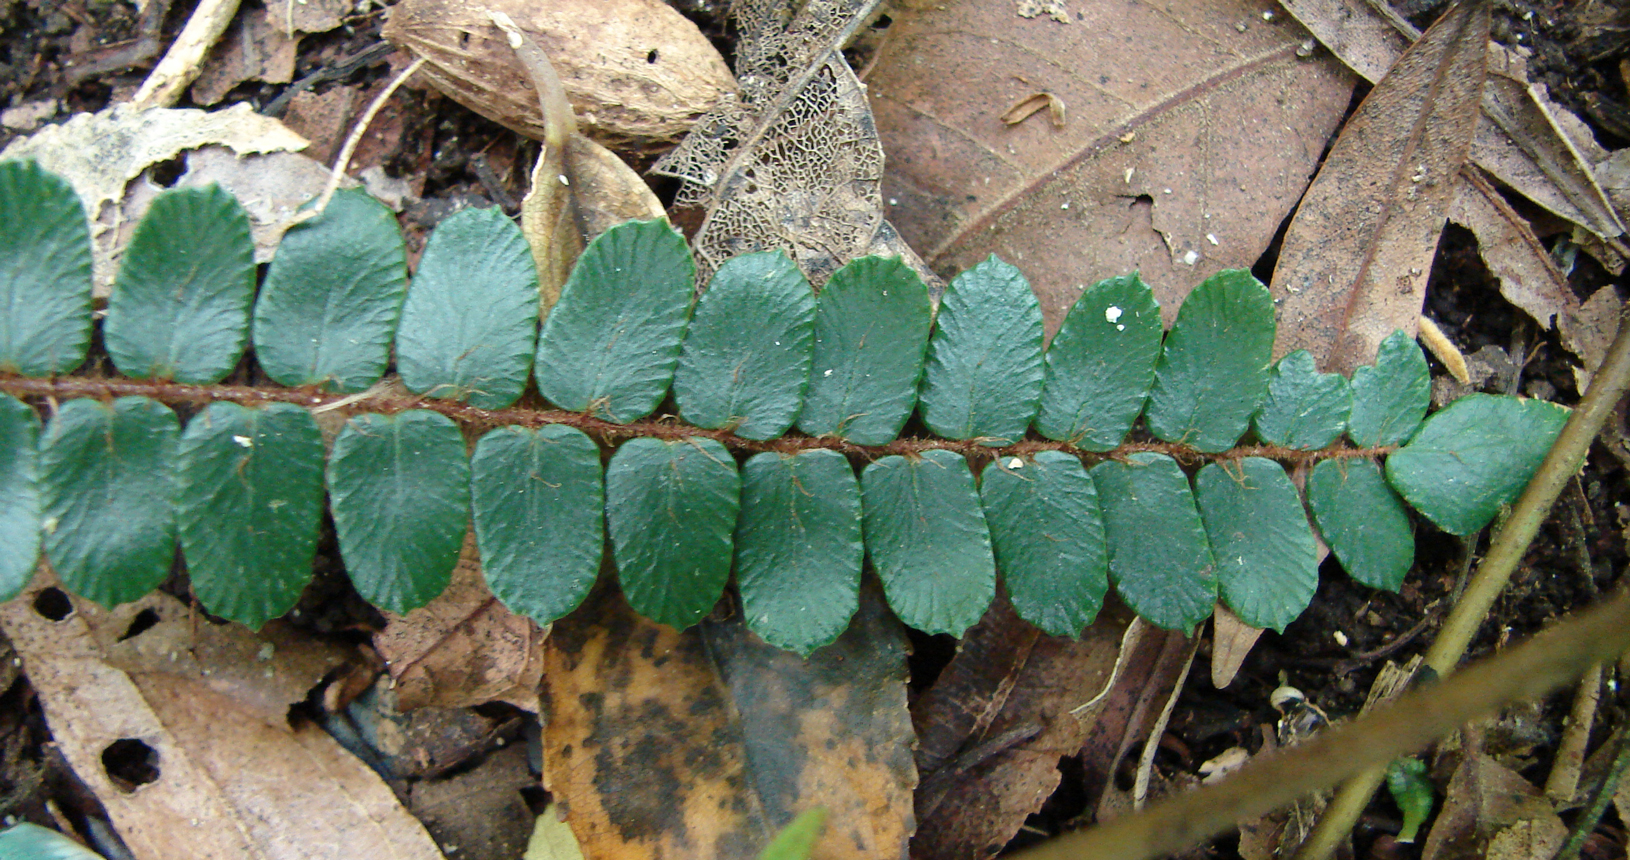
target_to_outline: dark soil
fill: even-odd
[[[1187,774],[1231,746],[1259,747],[1261,729],[1279,718],[1268,700],[1273,689],[1289,683],[1334,718],[1357,714],[1381,665],[1422,653],[1486,545],[1486,535],[1462,540],[1419,526],[1416,572],[1397,595],[1365,589],[1327,561],[1314,606],[1282,634],[1265,633],[1232,686],[1217,691],[1207,677],[1204,645],[1155,760],[1166,775]],[[53,104],[55,120],[129,97],[157,57],[185,21],[193,3],[177,0],[161,18],[142,19],[132,4],[107,0],[0,0],[0,110]],[[1629,485],[1624,462],[1599,445],[1583,474],[1564,495],[1472,649],[1479,656],[1535,631],[1614,586],[1625,567]],[[363,155],[395,175],[411,177],[419,200],[402,215],[411,248],[457,202],[494,203],[514,212],[537,146],[431,92],[409,91],[393,100],[394,144]],[[1557,100],[1579,113],[1610,149],[1630,145],[1630,5],[1513,0],[1499,16],[1498,35],[1534,49],[1533,71]],[[1444,236],[1429,289],[1428,310],[1465,353],[1496,346],[1523,365],[1519,379],[1492,377],[1488,390],[1531,394],[1569,404],[1578,400],[1567,354],[1556,339],[1502,299],[1468,232],[1451,228]],[[98,807],[51,748],[38,703],[1,642],[0,705],[0,815],[51,824],[47,799],[77,821]],[[389,56],[377,50],[383,11],[374,10],[331,32],[305,38],[291,85],[245,83],[228,93],[222,104],[244,102],[279,116],[294,91],[352,87],[371,92],[392,74]],[[331,557],[301,606],[304,623],[325,634],[374,629],[380,620],[347,586]],[[1542,785],[1571,693],[1543,702],[1518,763],[1525,776]],[[1396,831],[1399,815],[1388,800],[1377,799],[1357,834],[1357,856],[1368,856],[1377,835]],[[674,4],[698,20],[729,56],[730,34],[715,3],[690,0]],[[1569,278],[1581,299],[1617,279],[1582,253]],[[949,657],[947,643],[921,641],[912,686],[920,690]],[[1073,814],[1069,780],[1037,826],[1056,832]],[[1601,726],[1623,725],[1628,703],[1604,698]],[[1623,853],[1623,828],[1610,813],[1600,832]],[[1404,11],[1422,25],[1435,15],[1438,3],[1417,3]],[[1231,837],[1195,856],[1236,857]],[[31,129],[0,126],[0,148]]]

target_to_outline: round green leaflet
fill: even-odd
[[[1281,631],[1310,604],[1318,584],[1318,554],[1310,525],[1294,485],[1278,463],[1259,457],[1248,457],[1227,465],[1214,463],[1204,466],[1195,477],[1195,495],[1216,564],[1221,597],[1246,624]]]
[[[577,608],[594,585],[602,559],[604,494],[599,449],[583,432],[561,425],[547,425],[537,430],[514,426],[499,427],[481,437],[470,460],[474,523],[484,576],[491,591],[508,609],[546,625]]]
[[[1162,339],[1162,325],[1158,305],[1151,291],[1135,273],[1101,281],[1086,289],[1073,306],[1045,353],[1044,383],[1035,428],[1046,438],[1071,442],[1088,451],[1109,451],[1120,444],[1143,409],[1154,377]]]
[[[47,427],[40,456],[46,555],[65,586],[74,593],[108,607],[135,600],[156,587],[168,576],[175,556],[175,516],[178,419],[167,407],[145,397],[124,397],[108,405],[82,398],[64,403]]]
[[[515,403],[525,387],[537,337],[538,276],[526,240],[517,226],[499,209],[463,209],[441,222],[432,233],[406,296],[396,340],[397,368],[407,389],[439,398],[460,399],[482,409],[500,409]]]
[[[453,421],[437,413],[414,409],[394,415],[362,414],[349,419],[334,443],[326,474],[333,518],[341,554],[354,586],[364,598],[386,610],[403,614],[430,601],[446,588],[460,553],[469,514],[469,469],[462,435]]]
[[[836,435],[859,445],[881,445],[893,440],[914,409],[933,313],[926,288],[913,270],[897,258],[866,257],[851,262],[832,275],[817,300],[814,355],[809,386],[797,426],[810,436]]]
[[[650,414],[666,396],[678,360],[694,289],[694,262],[682,236],[663,220],[625,222],[601,234],[584,249],[544,324],[536,358],[536,376],[539,393],[564,410],[589,412],[616,423],[628,423]]]
[[[798,416],[808,384],[814,336],[815,298],[805,277],[784,253],[777,251],[742,255],[727,260],[714,275],[698,303],[687,333],[672,386],[680,413],[688,423],[709,429],[728,428],[744,439],[771,439],[781,436]]]
[[[731,569],[734,530],[740,505],[740,484],[735,462],[722,444],[708,439],[668,442],[643,436],[624,443],[613,456],[606,470],[606,515],[620,584],[631,607],[652,620],[681,630],[701,620],[720,598]]]
[[[1303,349],[1285,355],[1270,371],[1267,398],[1253,419],[1258,438],[1265,443],[1302,450],[1322,449],[1337,441],[1345,430],[1352,403],[1349,382],[1339,374],[1317,372],[1312,355]]]
[[[0,371],[42,378],[71,371],[83,363],[91,337],[93,272],[89,226],[79,196],[68,182],[38,166],[34,161],[0,161],[0,309]]]
[[[291,228],[284,236],[271,263],[254,310],[252,334],[256,357],[269,377],[284,386],[325,385],[339,391],[360,391],[377,382],[386,368],[407,282],[405,256],[399,228],[392,212],[361,189],[342,189],[333,196],[324,212]]]
[[[1212,613],[1218,589],[1214,561],[1187,477],[1175,461],[1162,454],[1142,452],[1130,455],[1125,462],[1111,460],[1100,463],[1091,470],[1104,517],[1110,576],[1128,606],[1150,623],[1165,629],[1190,631]]]
[[[863,557],[860,490],[846,458],[834,451],[818,449],[791,455],[767,452],[749,458],[742,470],[741,510],[735,532],[735,566],[747,627],[771,644],[806,655],[838,638],[857,609]]]
[[[1315,466],[1306,483],[1307,500],[1321,534],[1346,571],[1356,580],[1371,587],[1397,592],[1414,562],[1413,527],[1406,509],[1383,478],[1379,466],[1367,459],[1325,460]]]
[[[9,395],[0,395],[0,600],[8,600],[20,593],[33,575],[39,555],[41,539],[41,505],[37,443],[41,422],[33,409]]]
[[[1030,460],[1009,456],[989,463],[982,473],[980,491],[998,565],[1012,603],[1018,615],[1053,636],[1078,637],[1100,610],[1108,585],[1104,529],[1095,485],[1077,458],[1059,451],[1042,451]]]
[[[1421,349],[1413,339],[1401,331],[1396,331],[1381,342],[1375,365],[1356,368],[1351,381],[1353,402],[1349,422],[1348,436],[1357,444],[1363,446],[1399,445],[1407,441],[1419,426],[1430,404],[1430,372]]]
[[[247,340],[256,275],[248,215],[231,194],[212,184],[205,188],[168,189],[156,196],[126,250],[108,306],[103,332],[107,350],[121,373],[131,377],[169,379],[188,384],[211,384],[225,377],[238,362]]]
[[[293,608],[311,577],[323,500],[323,443],[317,426],[309,411],[291,404],[269,404],[258,409],[227,402],[214,402],[189,422],[180,443],[178,527],[194,593],[212,613],[256,629]]]
[[[995,593],[995,565],[988,529],[969,467],[961,456],[948,450],[929,450],[914,458],[886,456],[869,464],[862,473],[863,532],[867,553],[885,589],[888,602],[903,622],[924,632],[960,635],[983,615]]]
[[[935,434],[952,439],[978,438],[995,447],[1022,439],[1038,407],[1043,381],[1042,337],[1043,325],[1040,305],[1024,276],[1015,268],[993,256],[953,279],[940,302],[919,396],[923,421]]]
[[[1185,444],[1203,452],[1221,452],[1233,446],[1244,432],[1266,394],[1275,329],[1273,301],[1266,287],[1244,270],[1226,270],[1206,279],[1185,298],[1170,332],[1166,336],[1144,418],[1151,433],[1161,440]]]
[[[1515,500],[1543,460],[1566,421],[1570,410],[1549,402],[1472,393],[1429,417],[1408,444],[1388,457],[1386,467],[1387,480],[1415,508],[1445,531],[1464,536],[1481,528],[1499,512],[1500,507]]]

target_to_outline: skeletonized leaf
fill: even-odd
[[[9,600],[22,590],[34,573],[41,542],[41,499],[39,482],[38,443],[40,420],[34,410],[12,396],[0,394],[0,601]]]
[[[1204,280],[1186,299],[1164,344],[1145,416],[1150,431],[1160,439],[1187,444],[1201,451],[1212,452],[1227,450],[1241,437],[1265,395],[1275,327],[1273,301],[1266,288],[1245,270],[1227,270]]]
[[[170,379],[189,384],[209,384],[219,381],[236,365],[248,339],[249,320],[256,279],[253,244],[248,216],[234,196],[214,184],[206,188],[165,190],[155,198],[132,237],[110,297],[103,331],[107,349],[119,371],[130,377]]]
[[[1127,605],[1148,622],[1164,629],[1190,630],[1212,612],[1218,590],[1214,559],[1186,476],[1170,456],[1143,452],[1130,455],[1128,462],[1106,461],[1091,469],[1104,519],[1110,576]]]
[[[1316,450],[1334,443],[1347,428],[1353,398],[1349,381],[1339,374],[1318,372],[1312,355],[1303,349],[1282,357],[1269,374],[1267,398],[1253,420],[1257,435],[1265,443],[1303,450]]]
[[[474,523],[486,585],[506,607],[546,625],[578,606],[596,581],[604,549],[604,493],[598,447],[581,431],[562,425],[547,425],[535,431],[514,425],[496,428],[478,441],[470,461]]]
[[[814,355],[804,407],[796,423],[800,430],[813,436],[837,435],[859,445],[881,445],[893,440],[913,410],[933,313],[925,286],[914,271],[897,258],[866,257],[852,261],[834,273],[821,292],[816,310]]]
[[[1355,580],[1372,587],[1397,591],[1414,562],[1414,543],[1412,525],[1404,506],[1383,478],[1379,466],[1367,459],[1332,460],[1316,465],[1307,482],[1307,499],[1321,534],[1342,565]]]
[[[993,256],[953,279],[942,297],[928,353],[920,395],[923,422],[936,434],[951,439],[982,438],[995,447],[1022,439],[1037,410],[1043,382],[1043,329],[1040,305],[1025,278],[1016,268]]]
[[[537,277],[529,248],[518,227],[498,209],[464,209],[441,222],[430,237],[403,306],[396,346],[398,372],[408,389],[435,397],[460,399],[482,409],[499,409],[513,404],[525,387],[537,337]]]
[[[678,410],[688,423],[709,429],[730,428],[736,435],[749,439],[771,439],[782,435],[798,416],[808,384],[814,333],[815,299],[807,280],[786,255],[778,251],[742,255],[726,261],[713,276],[698,303],[683,345],[673,385]]]
[[[340,391],[359,391],[375,383],[385,370],[404,295],[406,280],[405,256],[398,223],[389,209],[360,189],[342,189],[335,194],[322,214],[295,226],[285,234],[270,265],[255,308],[252,335],[256,358],[271,379],[288,386],[323,384]]]
[[[732,537],[740,506],[740,481],[734,460],[721,443],[708,439],[669,442],[642,436],[620,446],[607,467],[605,481],[607,523],[620,584],[630,606],[645,617],[681,630],[702,619],[718,601],[730,573],[733,544]]]
[[[1413,332],[1420,313],[1426,284],[1459,172],[1466,159],[1477,123],[1486,67],[1489,13],[1487,4],[1465,3],[1453,7],[1394,64],[1346,124],[1288,228],[1272,280],[1275,298],[1282,301],[1277,353],[1309,348],[1321,369],[1348,372],[1371,359],[1383,339],[1396,329]]]
[[[683,237],[663,220],[625,222],[594,239],[579,257],[557,303],[545,322],[538,348],[536,374],[539,393],[562,409],[589,412],[621,424],[647,416],[667,394],[686,328],[693,291],[694,265]]]
[[[393,415],[362,414],[348,420],[334,443],[326,474],[335,529],[341,554],[354,586],[366,600],[384,609],[403,614],[428,602],[446,589],[459,555],[469,515],[469,466],[461,433],[451,420],[435,412],[412,410]]]
[[[1280,465],[1264,458],[1248,457],[1227,466],[1211,463],[1201,469],[1195,479],[1195,495],[1217,565],[1217,577],[1223,601],[1248,625],[1281,631],[1307,608],[1318,585],[1318,557],[1313,534],[1295,488]]]
[[[91,333],[92,267],[89,229],[81,200],[70,184],[31,161],[0,161],[0,307],[7,309],[0,316],[0,369],[28,376],[48,376],[72,371],[84,360]]]
[[[108,405],[84,398],[65,402],[52,419],[42,441],[40,461],[46,556],[66,587],[77,594],[108,607],[137,599],[167,578],[174,558],[176,483],[174,477],[179,427],[175,414],[161,404],[143,397],[124,397]]]
[[[902,456],[886,456],[866,466],[861,478],[866,550],[886,592],[889,604],[904,623],[928,633],[947,633],[958,636],[980,619],[995,594],[995,565],[987,526],[967,463],[961,456],[946,450],[928,450],[913,460]]]
[[[1078,459],[1059,451],[1043,451],[1027,462],[1016,457],[991,462],[982,472],[980,491],[996,559],[1012,604],[1020,616],[1051,635],[1077,639],[1098,614],[1108,587],[1104,530],[1095,486]]]
[[[1459,535],[1471,534],[1491,520],[1503,505],[1514,501],[1542,461],[1571,413],[1566,408],[1544,401],[1472,393],[1430,417],[1408,444],[1387,458],[1387,480],[1415,508],[1446,531]]]
[[[1402,444],[1411,437],[1423,418],[1430,403],[1430,372],[1420,346],[1403,331],[1396,331],[1381,343],[1375,365],[1359,367],[1354,371],[1351,384],[1353,400],[1347,435],[1357,444],[1366,447]]]
[[[1107,451],[1119,445],[1144,407],[1160,353],[1162,325],[1159,309],[1151,291],[1136,274],[1102,280],[1085,290],[1070,310],[1048,348],[1045,359],[1045,382],[1035,429],[1048,438],[1070,442],[1090,451]]]
[[[768,643],[806,655],[838,638],[857,609],[863,557],[860,488],[846,459],[836,451],[815,449],[792,456],[766,452],[749,459],[742,469],[741,510],[735,533],[735,566],[746,625]]]
[[[205,607],[215,614],[256,629],[293,608],[311,577],[323,500],[323,446],[320,432],[309,411],[295,405],[276,403],[255,409],[228,402],[215,402],[189,421],[180,443],[178,529],[194,592]]]

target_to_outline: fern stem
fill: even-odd
[[[1247,445],[1216,453],[1204,453],[1186,445],[1151,440],[1129,441],[1107,452],[1088,451],[1066,442],[1043,439],[1027,439],[996,448],[976,439],[956,440],[933,437],[904,437],[882,445],[858,445],[836,437],[792,434],[769,440],[746,439],[723,429],[706,429],[682,423],[671,416],[619,424],[584,413],[530,408],[486,410],[460,403],[377,388],[364,393],[338,394],[311,387],[292,388],[232,385],[195,386],[166,381],[75,376],[44,379],[0,376],[0,392],[21,398],[90,398],[106,400],[126,396],[144,396],[172,406],[227,401],[252,406],[277,402],[294,404],[313,410],[389,414],[411,409],[435,411],[469,428],[482,429],[505,425],[538,427],[555,423],[574,427],[610,445],[633,437],[652,437],[670,441],[711,438],[734,451],[792,453],[823,448],[868,461],[890,455],[916,456],[931,450],[950,450],[976,462],[1002,457],[1027,457],[1043,451],[1061,451],[1088,461],[1119,460],[1140,452],[1158,452],[1190,465],[1208,462],[1230,463],[1246,457],[1262,457],[1293,465],[1310,465],[1325,459],[1380,458],[1396,450],[1396,446],[1360,447],[1335,446],[1318,450],[1300,450],[1268,445]]]

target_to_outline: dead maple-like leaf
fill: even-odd
[[[1323,369],[1347,373],[1372,360],[1381,341],[1397,329],[1414,333],[1432,261],[1448,212],[1457,177],[1466,158],[1476,125],[1484,75],[1489,12],[1484,4],[1463,3],[1450,10],[1405,53],[1350,118],[1298,210],[1286,234],[1270,287],[1280,306],[1275,355],[1307,348]]]
[[[557,67],[568,99],[581,117],[585,134],[607,145],[662,149],[687,131],[698,117],[736,88],[727,65],[695,24],[658,0],[407,0],[392,7],[382,37],[429,61],[421,74],[461,104],[527,137],[544,140],[546,121],[529,86],[529,76],[503,33],[491,24],[491,13],[507,14],[523,32],[536,39]]]
[[[386,628],[374,637],[374,644],[396,684],[396,705],[404,711],[426,706],[465,707],[496,701],[508,702],[535,714],[538,709],[537,692],[543,664],[543,642],[548,632],[529,619],[511,612],[485,587],[473,534],[468,534],[449,587],[427,605],[401,616],[390,616]]]
[[[109,612],[70,597],[43,574],[20,597],[0,605],[0,626],[21,657],[30,683],[41,699],[53,741],[76,774],[97,797],[122,840],[138,860],[351,858],[360,844],[382,857],[439,860],[444,856],[419,823],[402,808],[380,778],[316,726],[290,727],[285,714],[330,663],[322,646],[272,630],[257,635],[240,626],[203,623],[190,649],[187,608],[160,593]]]
[[[809,807],[824,806],[831,816],[810,857],[820,860],[904,860],[913,821],[909,796],[916,779],[910,752],[913,739],[905,708],[905,636],[877,593],[865,593],[855,620],[836,642],[803,659],[765,644],[744,630],[740,615],[680,632],[635,615],[615,589],[600,588],[574,613],[556,622],[548,645],[545,677],[544,782],[565,813],[586,858],[706,857],[721,860],[754,859],[777,830]]]
[[[1349,100],[1354,78],[1330,59],[1303,59],[1296,54],[1305,35],[1293,21],[1264,19],[1262,5],[1242,0],[1206,0],[1192,3],[1073,4],[1067,24],[1047,16],[1022,17],[1011,3],[912,3],[896,14],[866,82],[889,161],[885,184],[886,214],[932,266],[943,273],[968,268],[992,252],[1025,270],[1040,298],[1051,333],[1087,283],[1136,270],[1153,287],[1169,322],[1187,291],[1216,270],[1254,265],[1302,191]],[[1042,112],[1010,126],[1006,111],[1039,90],[1067,105],[1061,129]]]

